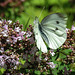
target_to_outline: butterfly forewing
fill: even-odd
[[[51,14],[53,15],[49,15],[43,19],[40,25],[41,29],[41,33],[42,31],[41,35],[44,40],[47,38],[48,42],[47,40],[46,42],[50,48],[55,49],[59,48],[65,41],[67,36],[66,31],[66,21],[64,20],[64,16],[60,14]],[[45,34],[46,38],[44,37]],[[44,34],[44,35],[42,34],[43,32]]]

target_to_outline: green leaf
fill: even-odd
[[[64,66],[65,65],[61,65],[59,68],[59,70],[63,70]]]
[[[41,73],[41,72],[37,70],[36,69],[34,73],[37,75],[40,75]]]
[[[21,59],[18,61],[22,63],[20,64],[23,64],[24,66],[25,60]]]
[[[72,63],[70,66],[70,68],[73,70],[71,71],[75,71],[75,63]]]
[[[72,50],[70,49],[66,49],[62,51],[64,53],[68,55],[71,51],[72,53]]]
[[[58,56],[52,56],[52,59],[50,60],[55,61],[57,57]]]
[[[59,58],[66,58],[66,55],[65,55],[61,53],[59,54]]]
[[[66,56],[70,54],[71,51],[72,53],[72,50],[70,49],[67,49],[60,51],[59,58],[66,58]]]
[[[56,73],[60,72],[56,69],[55,69],[53,70],[52,71],[53,75],[59,75]]]
[[[46,72],[41,73],[44,75],[46,75]]]
[[[0,68],[0,75],[4,75],[3,74],[5,70],[4,68]]]

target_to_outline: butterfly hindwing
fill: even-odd
[[[47,52],[47,48],[43,40],[39,29],[39,25],[38,20],[35,20],[34,32],[35,36],[36,44],[39,50],[40,50],[45,53]]]

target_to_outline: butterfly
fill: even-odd
[[[36,42],[36,44],[39,50],[40,50],[45,53],[47,53],[47,48],[46,44],[47,44],[49,48],[53,49],[57,49],[58,48],[65,42],[67,37],[66,28],[67,17],[64,15],[59,13],[56,13],[49,15],[44,18],[41,22],[40,24],[37,16],[34,21],[34,29],[33,27]]]

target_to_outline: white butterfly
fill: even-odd
[[[46,44],[48,45],[51,49],[56,49],[60,47],[65,41],[67,37],[66,28],[66,22],[67,18],[65,18],[65,16],[61,14],[56,13],[54,14],[49,15],[42,20],[40,24],[39,21],[37,17],[35,18],[34,23],[35,24],[34,27],[34,31],[36,42],[36,46],[37,44],[38,49],[45,53],[47,52],[47,47]],[[45,45],[45,41],[46,43]]]

